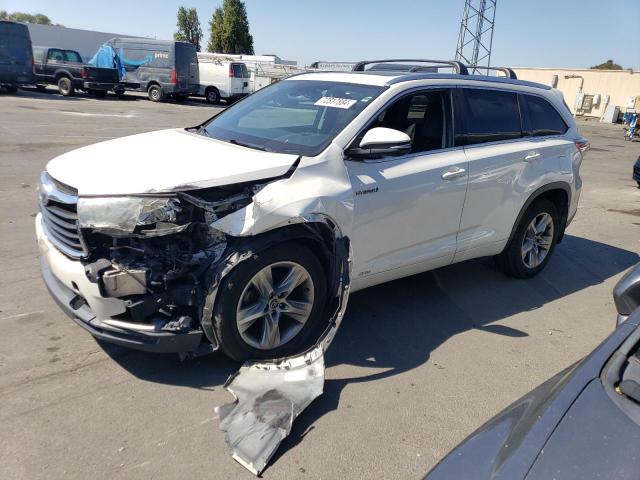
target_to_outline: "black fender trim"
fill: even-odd
[[[565,182],[553,182],[543,186],[534,191],[525,202],[520,211],[514,223],[508,240],[506,245],[509,245],[524,214],[531,204],[543,194],[549,191],[556,190],[563,190],[567,195],[567,208],[560,212],[560,231],[558,237],[558,244],[562,241],[568,218],[568,208],[571,203],[571,188],[569,184]]]

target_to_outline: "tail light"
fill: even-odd
[[[587,139],[581,138],[574,141],[577,149],[583,154],[587,152],[590,148],[590,143]]]
[[[175,68],[173,68],[171,74],[171,78],[170,83],[177,84],[178,82],[177,76],[177,72]]]
[[[234,75],[233,64],[230,64],[229,67],[229,78],[234,78]]]
[[[86,67],[82,67],[81,72],[81,78],[86,79],[88,78],[88,71]]]

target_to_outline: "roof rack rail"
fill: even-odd
[[[355,64],[352,71],[364,71],[366,65],[375,64],[386,63],[409,62],[415,62],[436,64],[439,67],[450,67],[454,69],[457,74],[464,75],[468,75],[469,73],[467,67],[462,63],[458,61],[433,60],[425,59],[385,59],[383,60],[362,61]],[[419,71],[420,67],[415,67],[419,70],[412,69],[412,71]]]
[[[506,67],[490,67],[482,66],[476,67],[468,65],[467,68],[474,70],[480,70],[487,71],[487,75],[489,70],[503,72],[507,78],[511,79],[516,80],[518,79],[515,71],[510,68]]]

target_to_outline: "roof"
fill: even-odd
[[[482,82],[524,86],[550,90],[550,86],[538,83],[495,76],[475,75],[446,74],[436,73],[405,72],[378,70],[369,71],[360,72],[320,72],[304,73],[290,77],[299,80],[312,80],[351,83],[378,86],[387,86],[408,81],[423,80],[453,80],[462,82],[467,81],[482,81]]]

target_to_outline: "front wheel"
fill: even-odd
[[[58,89],[60,94],[64,96],[70,96],[74,95],[75,89],[71,80],[67,77],[61,77],[58,81]]]
[[[545,268],[553,253],[557,242],[559,231],[559,216],[557,208],[551,201],[543,199],[533,203],[527,210],[521,220],[512,239],[503,252],[495,257],[497,265],[505,274],[518,278],[529,278],[536,275]]]
[[[326,294],[326,279],[323,268],[315,255],[305,247],[296,243],[286,243],[257,254],[242,262],[224,278],[218,290],[213,322],[220,345],[225,354],[236,360],[276,358],[298,353],[313,345],[326,326],[323,320]]]

